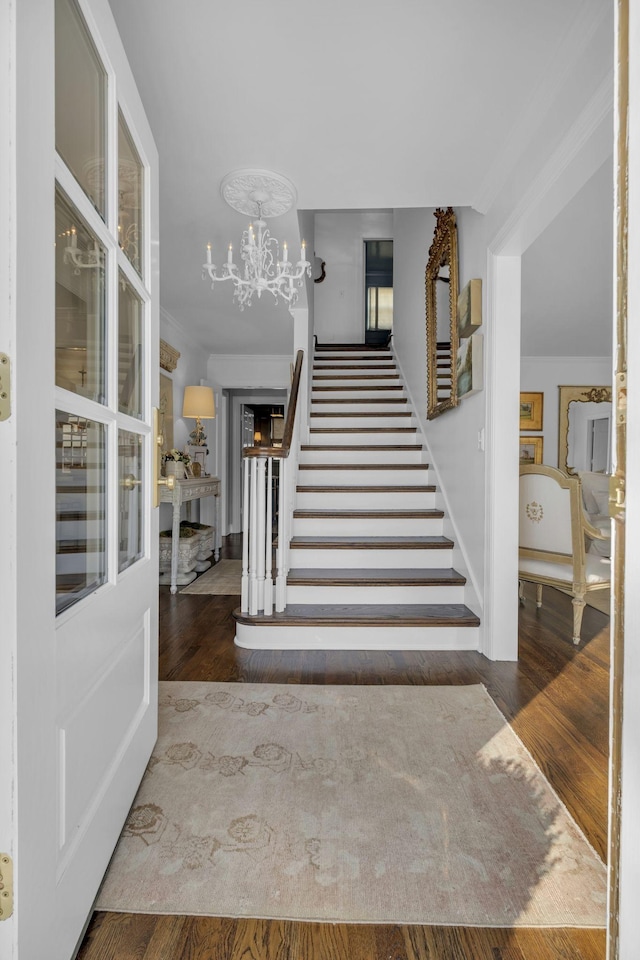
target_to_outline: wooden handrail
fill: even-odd
[[[289,456],[295,420],[304,352],[300,349],[297,354],[289,402],[283,436],[282,446],[278,447],[269,446],[247,447],[243,449],[243,458],[272,457],[285,459]]]

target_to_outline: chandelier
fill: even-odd
[[[304,275],[311,276],[310,262],[306,258],[306,243],[302,240],[299,260],[294,264],[289,258],[288,245],[284,241],[281,254],[278,240],[272,236],[267,226],[265,216],[278,216],[290,210],[296,199],[295,189],[290,181],[278,174],[256,170],[246,170],[229,174],[222,182],[221,193],[226,202],[239,212],[257,216],[243,233],[240,245],[241,268],[233,261],[233,245],[229,244],[226,261],[219,276],[211,255],[211,245],[207,244],[207,260],[203,267],[203,278],[209,276],[213,288],[216,282],[232,281],[235,286],[234,298],[242,310],[251,304],[254,292],[259,298],[266,290],[273,295],[277,304],[280,297],[293,307],[298,298],[298,289],[302,286]]]

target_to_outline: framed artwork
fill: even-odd
[[[472,335],[482,323],[482,279],[471,279],[459,294],[457,305],[458,334],[460,339],[466,338]]]
[[[188,445],[188,452],[191,458],[193,466],[198,465],[199,469],[198,473],[193,475],[202,476],[206,476],[206,466],[207,446]]]
[[[519,465],[542,464],[543,460],[543,436],[532,437],[519,437]]]
[[[478,392],[483,389],[483,334],[476,333],[460,341],[457,354],[457,395],[459,399]]]
[[[171,378],[160,372],[159,403],[159,428],[163,438],[162,450],[165,451],[172,449],[174,445],[173,440],[173,382]]]
[[[520,392],[520,431],[539,431],[543,429],[543,392]]]

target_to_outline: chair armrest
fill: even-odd
[[[610,532],[608,535],[604,534],[589,521],[583,512],[583,529],[585,534],[592,539],[603,540],[607,540],[611,539]]]

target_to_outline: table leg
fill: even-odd
[[[215,513],[214,548],[214,558],[216,562],[219,560],[221,539],[220,532],[220,497],[219,492],[214,496],[215,504]]]
[[[171,577],[170,594],[177,594],[177,582],[180,532],[180,505],[174,502],[173,509],[172,538],[171,565]]]

